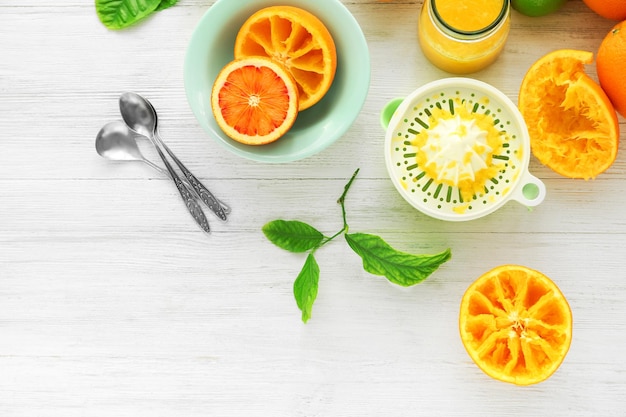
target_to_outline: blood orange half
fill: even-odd
[[[236,141],[250,145],[263,145],[277,140],[289,130],[295,121],[298,113],[298,91],[296,83],[290,73],[281,65],[267,58],[261,57],[250,57],[232,61],[224,67],[218,75],[213,85],[211,101],[212,109],[216,121],[225,134]]]

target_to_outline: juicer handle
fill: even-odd
[[[539,205],[544,199],[546,195],[546,188],[544,183],[539,179],[526,171],[523,176],[517,188],[514,192],[511,198],[528,207],[533,207]]]
[[[381,124],[384,130],[387,130],[390,122],[395,112],[400,105],[404,100],[404,98],[394,98],[386,104],[383,108],[381,112],[380,119]]]

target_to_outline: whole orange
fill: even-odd
[[[624,66],[626,63],[626,20],[614,26],[603,40],[599,48],[596,59],[596,67],[599,81],[603,89],[606,93],[615,108],[622,116],[626,117],[626,69]]]
[[[618,20],[622,20],[626,19],[626,0],[583,0],[586,5],[592,10],[601,16],[609,19]]]

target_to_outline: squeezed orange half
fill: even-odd
[[[462,298],[459,319],[459,326],[462,343],[470,356],[480,369],[493,378],[518,385],[528,385],[538,383],[548,378],[560,367],[571,345],[573,324],[572,313],[566,298],[555,283],[541,272],[519,265],[501,265],[484,274],[471,284]]]

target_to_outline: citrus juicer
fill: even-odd
[[[510,200],[515,200],[528,207],[538,206],[547,195],[544,183],[528,172],[530,156],[530,139],[524,119],[512,101],[495,87],[478,80],[460,77],[450,77],[431,82],[417,89],[406,98],[393,100],[386,105],[381,114],[381,122],[386,131],[384,150],[387,169],[394,186],[407,202],[423,213],[438,219],[450,221],[463,221],[477,219],[493,212]]]

